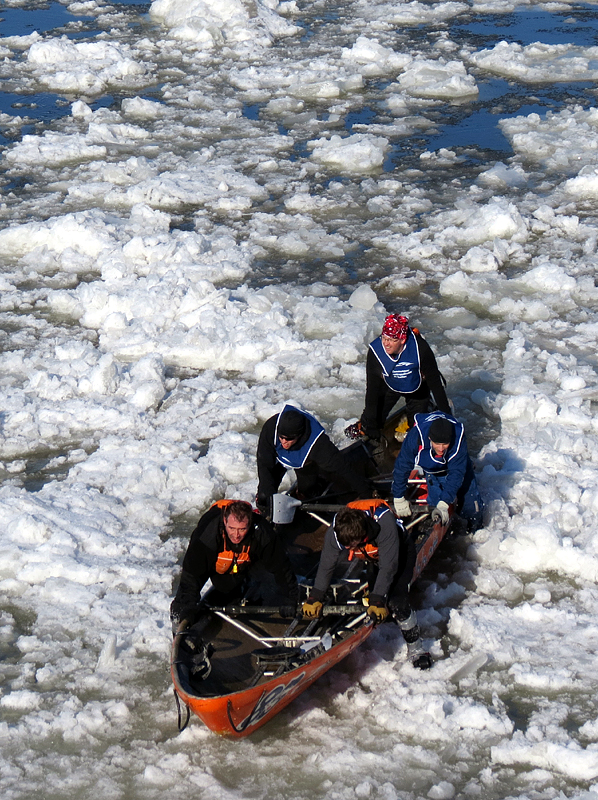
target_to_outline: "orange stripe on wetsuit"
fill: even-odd
[[[249,545],[244,546],[239,554],[233,551],[226,549],[226,536],[223,534],[224,549],[219,552],[215,566],[217,574],[224,574],[228,572],[237,573],[239,565],[247,564],[250,562]],[[211,508],[217,507],[222,509],[231,504],[233,500],[224,499],[214,502]]]
[[[217,574],[224,574],[228,572],[237,573],[238,567],[245,564],[249,564],[250,560],[249,550],[250,545],[244,546],[239,554],[233,551],[226,549],[226,536],[223,534],[224,549],[218,553],[215,567]]]
[[[389,505],[386,501],[377,499],[361,500],[353,501],[347,504],[348,507],[360,510],[365,511],[374,519],[376,518],[376,512],[380,507],[384,507],[390,509]],[[348,560],[352,561],[354,557],[363,560],[378,560],[378,546],[367,543],[358,547],[349,549]]]

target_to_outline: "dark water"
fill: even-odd
[[[36,31],[41,34],[60,28],[75,20],[83,18],[74,16],[62,5],[55,2],[44,6],[15,8],[0,7],[0,36],[4,37],[11,36],[27,36]]]
[[[502,15],[497,14],[477,15],[472,17],[470,22],[463,23],[461,16],[449,26],[452,38],[471,41],[479,48],[490,48],[503,39],[526,46],[538,41],[548,45],[573,43],[585,47],[598,45],[598,20],[594,6],[580,4],[570,10],[549,12],[537,9],[518,9],[511,13]]]
[[[498,159],[512,155],[511,146],[498,127],[500,118],[532,113],[543,115],[549,110],[557,111],[572,103],[587,107],[595,103],[594,84],[577,82],[553,85],[528,86],[485,75],[476,75],[480,96],[464,105],[444,103],[438,113],[439,123],[435,129],[415,137],[421,151],[445,148],[478,149],[480,154],[465,154],[474,162],[491,154]],[[504,38],[525,46],[537,41],[549,44],[574,44],[585,47],[598,45],[598,15],[592,6],[581,4],[567,11],[549,12],[536,9],[519,9],[507,14],[470,15],[464,22],[463,14],[448,23],[448,32],[451,39],[476,49],[491,48]],[[59,2],[37,5],[33,4],[20,8],[0,7],[0,36],[27,36],[36,31],[40,34],[63,35],[74,40],[91,40],[112,24],[92,16],[75,16]],[[46,123],[70,113],[70,100],[50,93],[29,95],[5,88],[6,81],[0,80],[0,112]],[[347,114],[344,126],[349,133],[357,126],[386,120],[384,109],[368,105]],[[118,0],[110,5],[129,13],[131,26],[139,24],[139,15],[146,15],[150,4],[137,0]],[[395,143],[386,160],[385,171],[392,171],[405,156],[405,142]],[[309,38],[320,26],[334,20],[328,13],[302,24],[306,30],[303,38]],[[244,107],[244,115],[251,119],[259,119],[260,104],[251,104]],[[105,96],[94,101],[92,108],[112,105],[113,97]],[[32,125],[25,125],[17,136],[33,132]],[[421,25],[417,33],[425,38],[429,33]],[[1,140],[8,142],[13,138],[5,133]],[[411,138],[407,148],[412,152],[414,142]]]
[[[41,35],[43,39],[64,36],[75,41],[92,41],[112,24],[110,19],[99,20],[94,16],[76,15],[70,12],[67,7],[56,2],[44,4],[29,4],[19,8],[9,8],[0,3],[0,38],[19,36],[29,36],[35,32]],[[7,79],[9,75],[0,75],[0,112],[15,116],[25,116],[33,121],[38,121],[46,124],[70,113],[72,98],[66,98],[50,93],[22,94],[18,92],[19,87],[12,84]],[[116,0],[110,4],[112,8],[122,6],[125,11],[132,8],[131,17],[148,12],[150,4],[136,0]],[[100,107],[110,106],[114,101],[110,95],[95,100],[90,106],[95,110]],[[35,132],[34,124],[22,126],[17,137]],[[12,136],[6,134],[0,126],[0,142],[5,143],[13,140]]]

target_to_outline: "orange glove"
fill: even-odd
[[[388,617],[389,613],[388,609],[384,606],[370,605],[367,610],[368,615],[373,618],[376,623],[381,623]]]
[[[312,601],[308,600],[302,604],[302,613],[304,618],[313,619],[320,617],[322,613],[323,604],[319,600]]]

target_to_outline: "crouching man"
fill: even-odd
[[[428,504],[434,507],[431,518],[439,520],[445,526],[450,520],[450,506],[454,504],[454,510],[464,522],[467,532],[474,533],[482,526],[484,507],[468,452],[463,425],[450,415],[439,411],[426,414],[415,414],[415,425],[408,432],[395,463],[391,490],[393,495],[395,512],[402,518],[411,515],[411,506],[405,496],[411,471],[415,467],[419,467],[425,476],[428,489]]]
[[[416,558],[415,547],[403,526],[386,503],[378,500],[353,502],[339,511],[326,532],[317,574],[309,597],[302,607],[304,617],[313,618],[321,616],[324,598],[337,568],[357,558],[365,560],[370,591],[367,612],[376,623],[384,622],[390,615],[400,627],[408,647],[409,657],[415,667],[426,670],[433,664],[429,653],[424,652],[416,615],[409,604],[408,593]]]
[[[224,500],[214,504],[201,518],[191,537],[183,562],[179,585],[171,607],[171,619],[175,624],[184,619],[191,620],[196,614],[202,590],[207,581],[211,580],[212,588],[206,598],[212,605],[225,604],[240,599],[246,590],[254,567],[260,566],[273,575],[282,596],[281,604],[296,606],[298,599],[297,580],[284,549],[271,524],[248,503],[240,500]]]
[[[272,496],[276,493],[287,470],[294,470],[297,481],[297,495],[300,499],[313,497],[320,493],[321,481],[325,485],[331,481],[337,482],[350,497],[368,497],[372,495],[373,487],[369,480],[354,470],[344,453],[333,444],[316,418],[307,413],[287,404],[279,414],[273,416],[264,423],[258,442],[257,453],[258,488],[257,495],[257,506],[263,513],[267,513]]]

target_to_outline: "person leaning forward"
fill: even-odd
[[[277,492],[286,470],[294,469],[297,480],[297,496],[308,498],[316,493],[320,477],[338,482],[356,497],[370,497],[373,491],[370,481],[354,470],[348,462],[346,457],[332,442],[326,434],[323,427],[314,416],[287,404],[280,413],[269,418],[264,424],[260,434],[257,450],[257,463],[258,479],[257,502],[258,508],[265,513],[268,509],[271,497]]]
[[[412,427],[415,414],[429,411],[434,405],[443,412],[452,413],[446,393],[444,379],[439,371],[435,357],[429,345],[416,329],[410,328],[406,317],[393,314],[386,317],[381,335],[370,343],[366,360],[366,385],[365,406],[359,422],[347,428],[347,435],[355,439],[361,432],[372,438],[377,439],[389,413],[401,397],[405,398],[408,425]]]
[[[357,558],[365,561],[370,591],[367,612],[375,622],[382,622],[390,616],[400,627],[408,647],[409,656],[414,666],[424,670],[432,665],[431,655],[424,652],[416,615],[410,605],[408,595],[416,558],[415,544],[386,502],[378,500],[353,502],[338,511],[331,526],[326,530],[317,574],[308,598],[302,607],[304,618],[317,618],[322,612],[324,599],[336,570]]]
[[[425,475],[428,491],[428,504],[435,507],[431,514],[445,525],[449,522],[449,505],[454,504],[455,511],[466,523],[468,532],[473,533],[482,526],[484,507],[468,452],[463,425],[451,415],[437,411],[427,414],[416,414],[414,427],[409,430],[395,462],[391,490],[394,500],[394,508],[400,518],[411,514],[410,504],[405,497],[409,477],[414,467],[419,467]]]
[[[213,604],[230,602],[241,597],[247,585],[251,569],[259,564],[274,576],[286,604],[296,606],[298,599],[297,580],[284,549],[271,524],[248,503],[240,500],[216,502],[201,518],[192,534],[183,561],[178,589],[171,605],[171,619],[175,624],[196,614],[203,586],[210,579],[213,586],[206,598]]]

